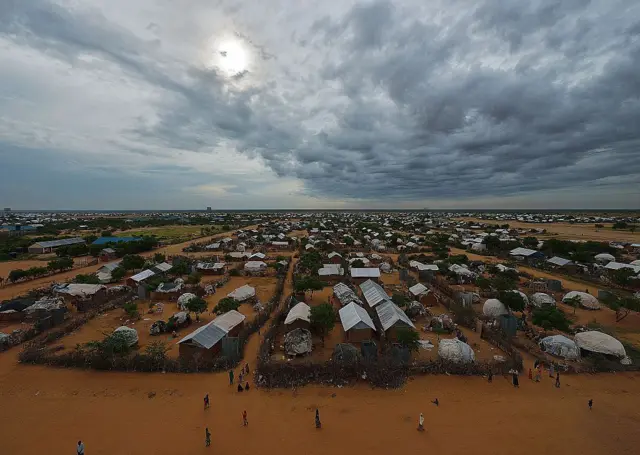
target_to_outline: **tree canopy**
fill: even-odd
[[[219,301],[217,305],[215,306],[213,310],[216,314],[220,315],[232,310],[236,310],[240,307],[240,303],[234,299],[230,297],[225,297]]]
[[[417,331],[410,329],[406,328],[402,328],[397,330],[397,340],[399,344],[411,351],[417,351],[419,347],[419,343],[420,337]]]
[[[310,318],[311,328],[320,335],[324,344],[324,338],[334,327],[336,320],[336,313],[330,304],[325,303],[317,306],[311,307]]]

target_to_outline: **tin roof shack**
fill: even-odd
[[[264,274],[267,269],[267,264],[262,261],[249,261],[244,264],[244,271],[252,275],[257,275]]]
[[[402,309],[401,309],[391,301],[384,301],[384,302],[376,306],[375,310],[380,320],[381,325],[388,339],[396,342],[398,329],[416,329],[413,323],[409,318]]]
[[[328,254],[328,259],[330,263],[335,264],[342,264],[343,259],[341,254],[337,252],[334,251]]]
[[[139,298],[147,298],[148,292],[145,285],[145,281],[152,277],[158,276],[162,276],[172,268],[172,265],[165,262],[157,264],[150,268],[142,271],[130,277],[126,280],[126,284],[137,291]]]
[[[288,313],[284,322],[285,328],[285,332],[287,333],[295,329],[310,329],[310,306],[303,302],[300,302],[290,309]]]
[[[373,308],[377,305],[385,301],[390,300],[390,297],[379,284],[370,280],[368,280],[363,283],[359,285],[362,292],[364,298],[370,307]]]
[[[21,322],[26,316],[25,309],[35,304],[36,300],[33,298],[15,298],[15,299],[3,301],[0,305],[0,321],[7,322]]]
[[[256,298],[256,289],[249,285],[243,285],[230,293],[226,296],[232,298],[241,303],[249,301]]]
[[[196,268],[198,272],[204,275],[224,275],[227,269],[226,263],[222,262],[214,262],[216,263],[208,262],[197,262]]]
[[[184,287],[184,283],[181,279],[177,279],[175,282],[171,282],[163,283],[159,284],[155,291],[151,292],[150,295],[151,300],[168,300],[172,301],[177,300],[180,295],[182,295]]]
[[[354,302],[362,306],[363,304],[354,291],[350,287],[343,283],[337,283],[333,288],[333,298],[336,299],[340,302],[340,306],[345,306],[352,302]]]
[[[212,360],[222,351],[222,342],[225,338],[232,337],[237,337],[244,324],[245,316],[235,310],[231,310],[192,332],[179,341],[179,354],[182,359],[200,361]]]
[[[77,245],[82,244],[86,244],[85,240],[79,237],[75,237],[73,238],[38,242],[28,247],[28,252],[32,254],[41,254],[50,253],[54,251],[58,248],[64,246]]]
[[[424,305],[429,306],[435,306],[437,303],[434,293],[429,290],[426,286],[418,282],[417,284],[409,288],[409,292],[413,295],[415,299]]]
[[[53,289],[54,294],[60,295],[65,301],[74,305],[78,311],[86,311],[106,301],[107,299],[107,288],[103,285],[70,283],[59,286],[54,286]]]
[[[318,269],[318,275],[322,281],[335,283],[339,281],[343,278],[344,274],[344,269],[338,264],[332,264],[324,264],[322,268]]]
[[[350,273],[352,281],[356,284],[360,284],[369,281],[379,282],[380,278],[380,269],[376,267],[377,268],[351,268]]]
[[[351,302],[339,310],[339,315],[344,335],[344,339],[348,342],[353,343],[357,343],[371,340],[376,330],[375,326],[367,311],[355,302]]]
[[[510,256],[519,261],[529,263],[533,263],[544,259],[544,255],[542,252],[526,248],[518,247],[509,252]]]

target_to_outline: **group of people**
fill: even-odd
[[[245,389],[247,392],[250,388],[248,380],[243,388],[244,377],[249,374],[249,365],[245,364],[242,368],[239,374],[238,380],[237,391],[242,393]],[[229,369],[229,381],[230,385],[234,385],[234,371]]]
[[[535,382],[540,382],[543,372],[543,367],[542,363],[537,360],[534,362],[535,377],[531,369],[529,369],[528,376],[530,380],[535,380]],[[555,387],[560,389],[560,373],[555,370],[553,362],[549,368],[549,377],[554,379],[554,371],[555,373]]]

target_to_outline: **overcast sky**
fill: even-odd
[[[0,0],[0,205],[21,209],[55,209],[329,208],[640,208],[640,2],[634,0],[434,0],[373,1],[327,0],[318,3],[295,0]]]

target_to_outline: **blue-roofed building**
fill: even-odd
[[[139,237],[101,237],[97,239],[91,244],[96,245],[104,245],[110,243],[122,243],[133,242],[143,240]]]

